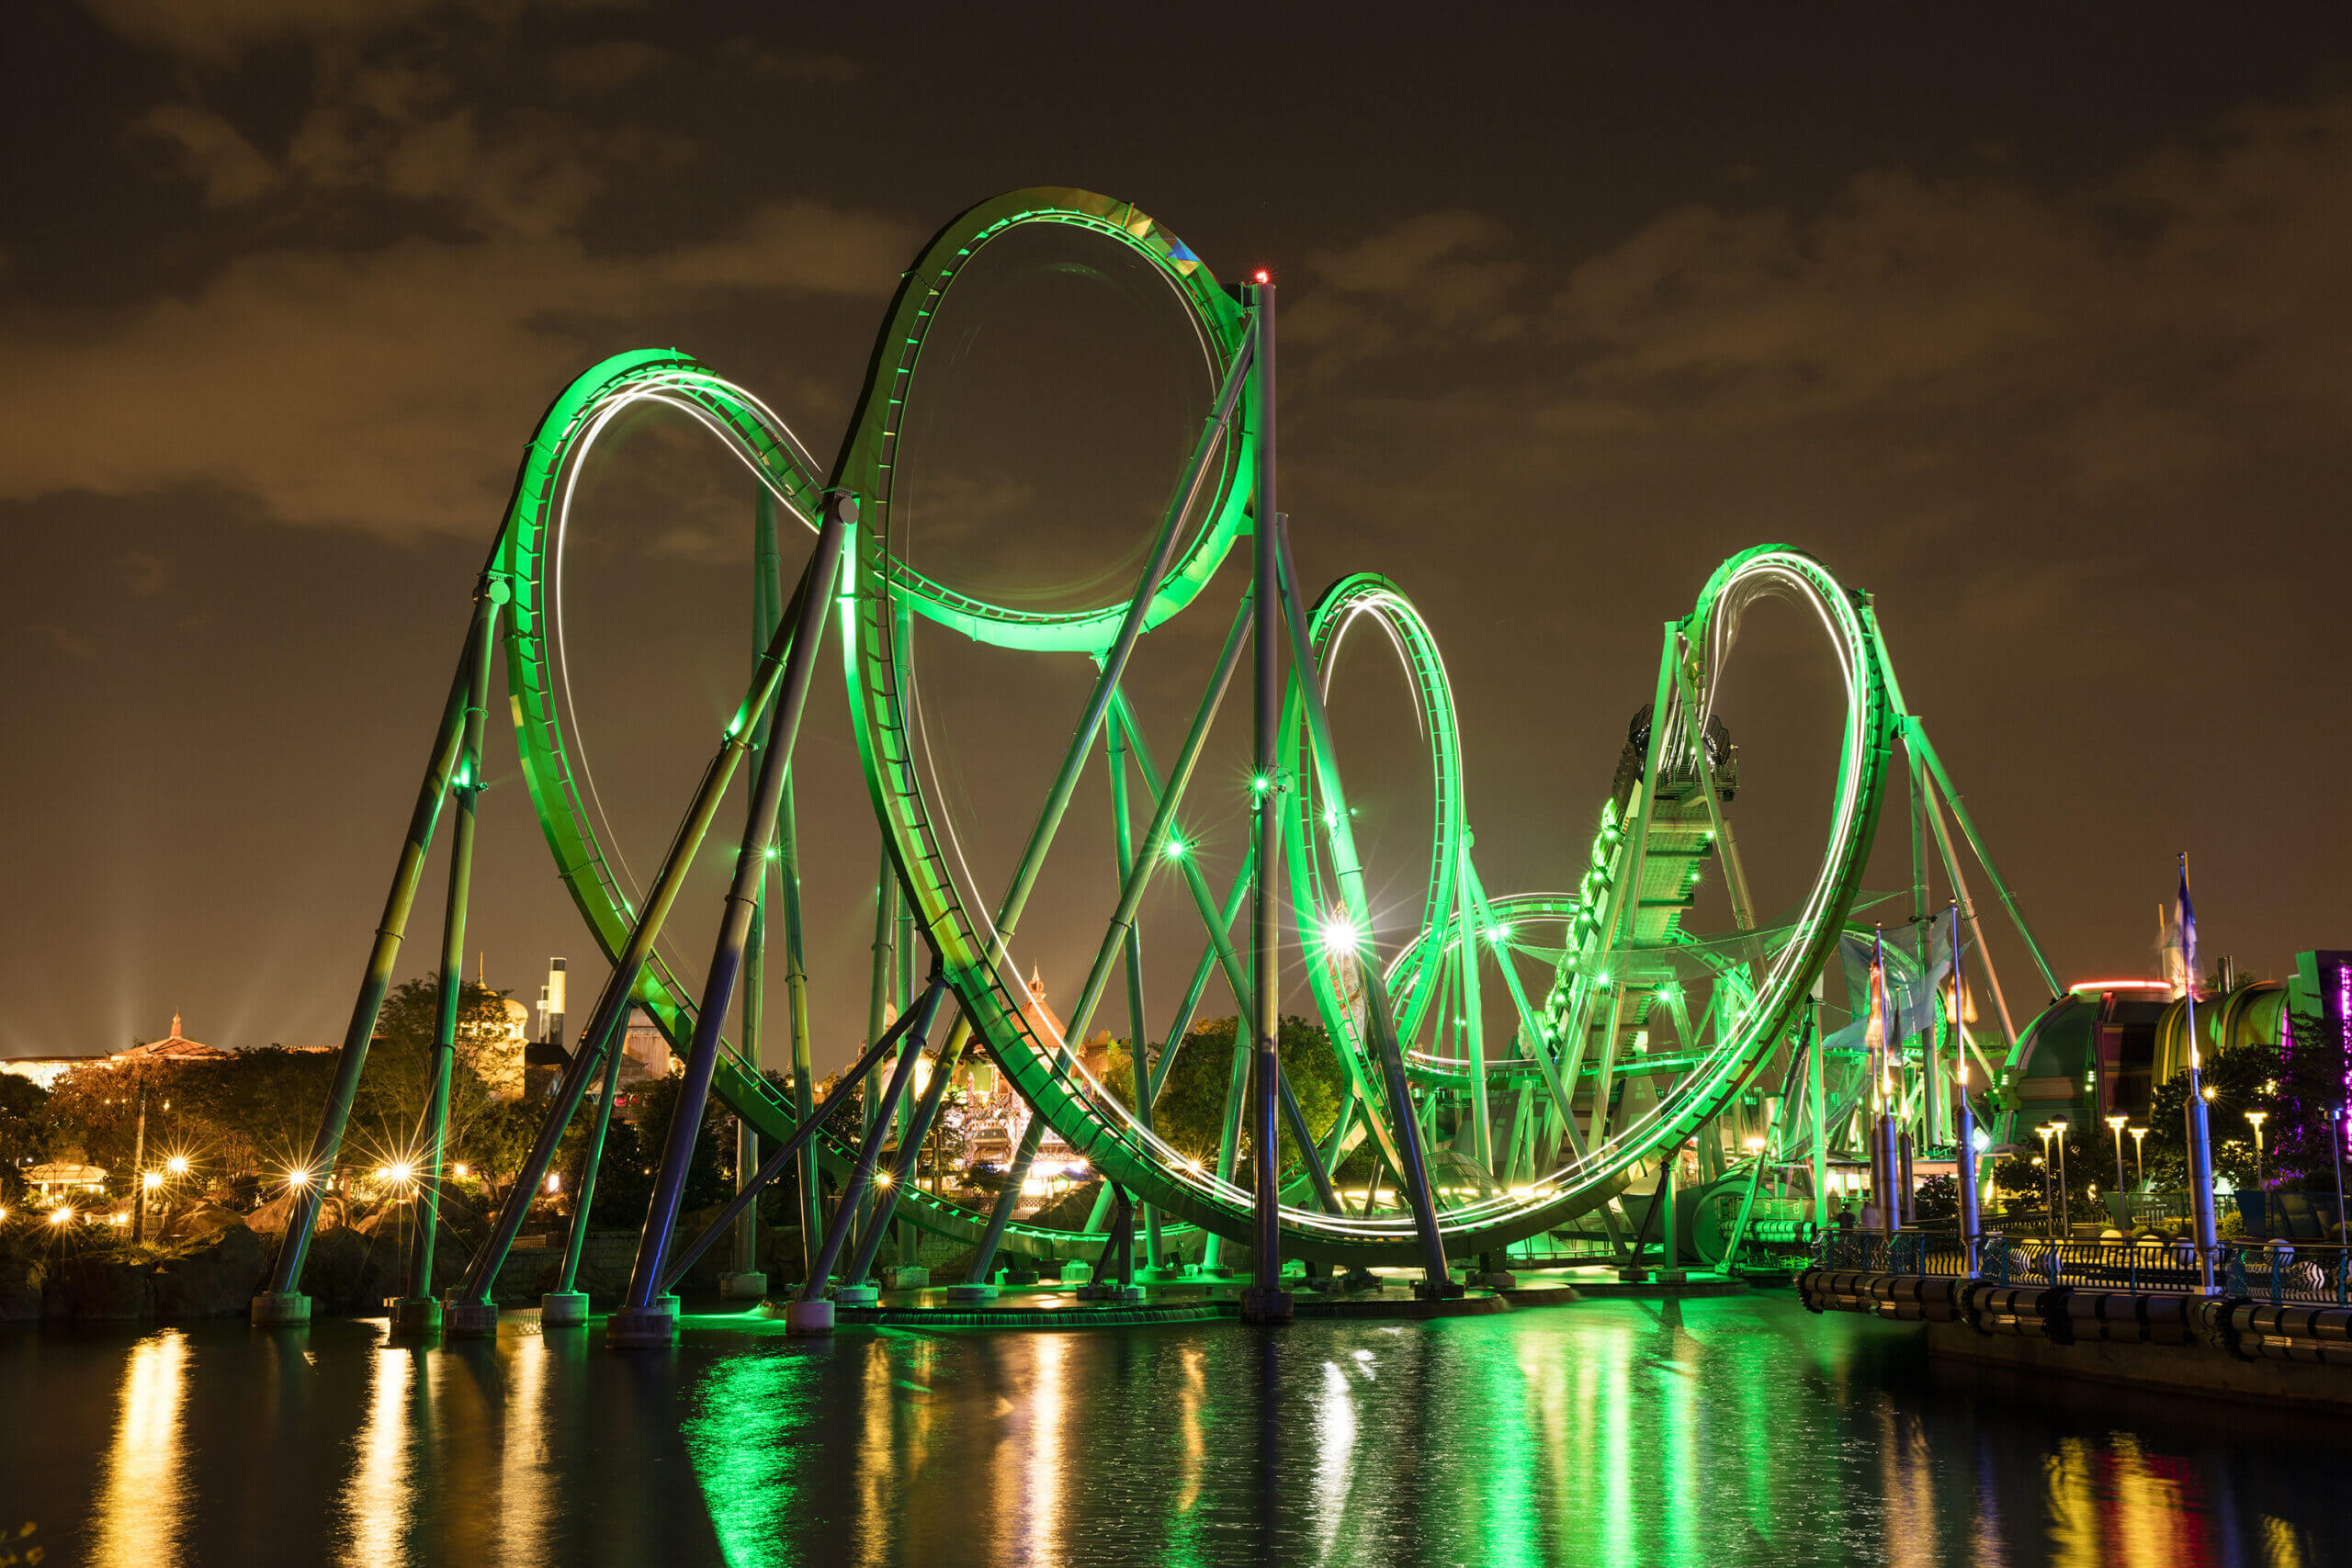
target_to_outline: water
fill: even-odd
[[[848,1330],[829,1341],[790,1341],[759,1320],[697,1317],[673,1353],[614,1355],[583,1333],[510,1321],[496,1341],[391,1348],[374,1321],[337,1321],[272,1337],[237,1325],[0,1333],[0,1520],[36,1523],[47,1568],[88,1564],[453,1563],[1464,1563],[2316,1564],[2352,1562],[2352,1526],[2338,1505],[2347,1449],[2337,1422],[2210,1404],[2037,1389],[1978,1397],[1938,1375],[1909,1332],[1761,1295],[1674,1304],[1615,1301],[1425,1325],[1322,1322],[1262,1332],[1220,1324],[1039,1334]]]

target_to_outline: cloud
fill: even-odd
[[[1407,350],[1427,353],[1500,340],[1522,329],[1524,320],[1510,308],[1510,294],[1528,274],[1525,260],[1507,254],[1511,232],[1497,220],[1472,211],[1448,210],[1416,216],[1346,249],[1322,251],[1308,257],[1309,286],[1283,316],[1283,342],[1308,352],[1311,378],[1329,380],[1350,365]]]
[[[1990,178],[1932,183],[1896,170],[1857,176],[1826,211],[1808,220],[1780,209],[1732,213],[1696,206],[1665,215],[1573,272],[1544,314],[1545,337],[1566,355],[1575,392],[1656,423],[1719,433],[1786,427],[1814,420],[1996,410],[2034,415],[2041,446],[2063,461],[2065,483],[2094,492],[2166,486],[2187,473],[2244,459],[2253,434],[2287,422],[2306,435],[2352,418],[2352,386],[2342,369],[2352,343],[2352,305],[2341,287],[2342,256],[2352,251],[2352,100],[2242,110],[2200,139],[2151,154],[2102,187],[2052,196]]]
[[[85,6],[109,29],[131,44],[170,51],[209,64],[232,64],[254,47],[288,38],[309,42],[364,40],[453,13],[475,21],[511,21],[532,9],[613,9],[627,0],[85,0]]]
[[[639,40],[618,40],[582,46],[559,52],[550,62],[550,71],[560,94],[568,97],[602,96],[620,90],[660,70],[673,58],[667,50]]]
[[[637,255],[594,254],[573,239],[508,233],[470,244],[413,240],[357,255],[319,248],[266,252],[240,258],[193,296],[62,322],[55,312],[0,318],[0,349],[16,371],[0,395],[0,499],[26,499],[71,490],[127,496],[207,486],[245,498],[264,515],[288,524],[345,525],[402,537],[434,530],[477,535],[505,498],[522,431],[517,411],[537,410],[609,341],[596,328],[699,293],[752,288],[779,297],[887,295],[920,236],[883,218],[797,201],[760,207],[736,234]]]
[[[238,130],[221,117],[187,104],[166,104],[151,110],[134,128],[136,133],[164,144],[173,152],[183,172],[204,186],[207,205],[216,208],[241,206],[270,194],[283,184],[282,173]]]

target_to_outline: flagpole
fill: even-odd
[[[1950,909],[1951,941],[1952,1005],[1956,1145],[1959,1189],[1959,1214],[1966,1277],[1974,1278],[1979,1269],[1978,1250],[1981,1224],[1976,1153],[1973,1146],[1975,1125],[1969,1093],[1970,1061],[1965,1034],[1964,974],[1961,961],[1960,915],[1956,899]]]
[[[2201,1078],[2201,1056],[2197,1035],[2195,1000],[2196,957],[2195,921],[2184,851],[2179,857],[2178,916],[2184,1011],[2188,1056],[2189,1081],[2186,1111],[2194,1229],[2203,1293],[2215,1293],[2218,1237],[2214,1208],[2213,1175],[2208,1113]]]
[[[1874,1073],[1871,1157],[1874,1198],[1879,1210],[1880,1230],[1890,1235],[1900,1228],[1895,1201],[1897,1170],[1895,1143],[1893,1131],[1895,1110],[1893,1100],[1892,1023],[1888,1017],[1883,936],[1882,929],[1875,933],[1871,977],[1870,1042],[1875,1047],[1871,1067]]]

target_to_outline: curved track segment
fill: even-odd
[[[1148,630],[1190,604],[1250,522],[1248,486],[1257,422],[1238,365],[1248,342],[1248,318],[1182,243],[1131,205],[1080,191],[1022,191],[977,207],[937,234],[904,278],[874,355],[849,440],[830,479],[864,502],[839,600],[852,709],[873,802],[901,882],[977,1033],[1024,1098],[1102,1172],[1168,1214],[1238,1241],[1250,1235],[1250,1197],[1158,1139],[1026,1010],[1014,944],[1018,901],[989,915],[949,873],[937,811],[915,761],[922,714],[908,698],[904,619],[910,613],[975,640],[1040,653],[1104,654],[1131,619]],[[1128,247],[1153,266],[1192,323],[1213,371],[1236,384],[1192,491],[1174,503],[1165,565],[1141,601],[1050,615],[991,605],[923,577],[894,555],[891,511],[900,423],[939,305],[974,254],[1013,228],[1066,224]],[[1713,1037],[1645,1113],[1565,1143],[1557,1168],[1517,1186],[1459,1193],[1442,1218],[1449,1251],[1480,1251],[1543,1230],[1600,1203],[1639,1163],[1715,1115],[1783,1039],[1850,906],[1880,804],[1894,707],[1854,596],[1801,551],[1768,546],[1726,561],[1675,630],[1660,683],[1668,699],[1650,769],[1668,784],[1690,764],[1738,609],[1756,592],[1791,592],[1816,609],[1844,679],[1845,716],[1831,834],[1796,923],[1747,968]],[[510,605],[505,651],[525,773],[561,875],[608,956],[628,940],[632,903],[590,825],[593,814],[558,713],[560,662],[549,638],[564,515],[581,462],[618,412],[649,400],[684,409],[734,448],[784,508],[812,526],[822,481],[809,455],[760,400],[672,350],[609,359],[580,378],[550,407],[526,453],[492,573],[492,592]],[[1391,639],[1407,663],[1433,765],[1433,853],[1419,923],[1385,961],[1374,951],[1336,760],[1317,755],[1292,698],[1284,826],[1296,907],[1323,915],[1302,922],[1315,1000],[1356,1086],[1356,1123],[1390,1148],[1348,973],[1374,961],[1392,977],[1407,1041],[1442,1002],[1442,974],[1475,987],[1481,965],[1461,962],[1462,932],[1492,933],[1522,908],[1512,897],[1489,902],[1470,864],[1459,739],[1450,683],[1434,637],[1396,585],[1369,573],[1343,580],[1317,605],[1308,636],[1319,676],[1351,626],[1367,619]],[[1592,1077],[1605,1099],[1610,1074],[1583,1049],[1598,1003],[1623,987],[1608,965],[1634,939],[1618,906],[1675,826],[1641,791],[1638,810],[1606,815],[1584,888],[1525,911],[1568,923],[1554,987],[1539,1007],[1510,980],[1521,1024],[1510,1051],[1490,1059],[1416,1053],[1413,1076],[1430,1084],[1521,1080],[1533,1067],[1565,1105]],[[1285,1247],[1302,1255],[1368,1262],[1417,1260],[1412,1219],[1401,1213],[1284,1206]],[[738,1064],[718,1075],[717,1093],[771,1138],[792,1126],[783,1098]],[[639,998],[677,1041],[691,1032],[692,992],[657,962],[639,983]],[[944,1235],[977,1236],[979,1216],[909,1194],[905,1217]],[[1021,1252],[1074,1251],[1074,1234],[1015,1226],[1007,1242]],[[851,1151],[832,1145],[823,1157],[843,1166]]]

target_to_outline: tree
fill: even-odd
[[[49,1151],[48,1106],[51,1097],[49,1089],[28,1078],[13,1073],[0,1073],[0,1201],[13,1203],[20,1200],[23,1184],[17,1167],[44,1160]]]
[[[715,1098],[707,1100],[682,1201],[682,1213],[722,1202],[733,1194],[733,1118]],[[673,1076],[647,1081],[629,1098],[628,1115],[644,1151],[649,1180],[657,1168],[679,1104],[684,1077]],[[637,1217],[641,1221],[644,1202],[640,1199]]]
[[[433,1057],[438,1021],[438,977],[419,977],[399,985],[385,998],[345,1137],[347,1161],[370,1165],[415,1158],[435,1068]],[[451,1156],[480,1165],[486,1174],[511,1169],[520,1160],[502,1157],[513,1137],[513,1100],[492,1092],[509,1077],[504,1058],[511,1054],[506,993],[469,981],[461,983],[455,1032],[447,1147],[468,1152]]]
[[[1159,1137],[1188,1156],[1213,1167],[1221,1140],[1238,1020],[1229,1017],[1200,1023],[1183,1037],[1153,1108],[1154,1128]],[[1347,1090],[1348,1077],[1323,1027],[1295,1015],[1281,1019],[1278,1046],[1281,1066],[1312,1135],[1320,1138],[1329,1130]],[[1114,1048],[1103,1081],[1123,1104],[1134,1104],[1132,1051],[1123,1043]],[[1252,1139],[1245,1113],[1237,1147],[1236,1180],[1248,1186]],[[1286,1169],[1299,1161],[1295,1142],[1285,1125],[1280,1136],[1278,1156]]]

